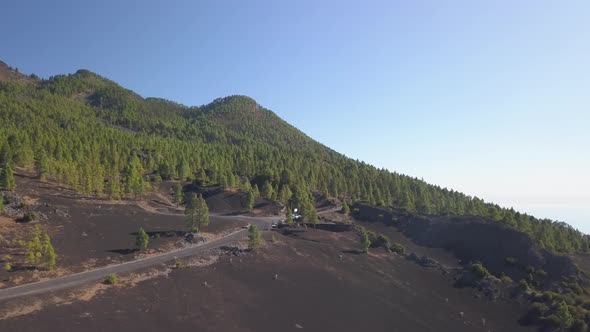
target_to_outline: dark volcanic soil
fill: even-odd
[[[36,313],[0,321],[0,331],[104,331],[109,330],[132,331],[293,331],[302,329],[314,331],[523,331],[516,321],[525,309],[515,303],[492,303],[477,298],[474,290],[452,288],[450,280],[434,270],[421,267],[401,257],[374,249],[370,255],[354,254],[358,247],[357,235],[353,233],[334,233],[310,230],[296,239],[276,234],[277,243],[268,241],[263,249],[237,257],[225,255],[215,264],[205,267],[182,268],[173,271],[167,278],[161,277],[141,282],[135,287],[109,289],[88,302],[76,302],[72,305],[50,306]],[[278,280],[272,279],[276,272]]]
[[[180,245],[185,245],[183,238],[186,229],[184,212],[170,203],[164,195],[148,196],[142,201],[126,201],[112,202],[80,196],[67,189],[60,188],[51,183],[43,183],[25,176],[17,176],[17,194],[27,197],[32,202],[30,209],[41,212],[43,217],[38,224],[50,234],[52,242],[58,256],[57,269],[50,274],[77,272],[95,267],[134,259],[140,253],[135,250],[135,235],[142,226],[150,236],[148,253],[171,249]],[[22,269],[15,263],[22,260],[22,251],[14,243],[8,247],[0,247],[0,261],[2,265],[0,272],[0,280],[12,279],[0,287],[12,286],[15,282],[22,283],[38,279],[33,272]],[[0,235],[14,242],[19,239],[27,240],[34,223],[19,223],[4,217],[0,223]],[[211,216],[209,226],[203,228],[202,232],[216,234],[239,228],[243,223]],[[8,273],[4,268],[5,255],[10,255],[14,270]]]

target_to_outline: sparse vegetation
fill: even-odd
[[[12,270],[12,267],[10,263],[8,262],[6,262],[5,265],[5,271],[8,272]]]
[[[117,284],[118,280],[118,278],[116,274],[112,273],[106,276],[105,283],[110,285],[114,285]]]
[[[32,236],[29,241],[18,241],[19,245],[25,250],[25,257],[27,262],[36,266],[42,263],[46,269],[51,270],[55,268],[57,257],[49,236],[47,233],[43,233],[38,225],[35,225],[33,229]]]

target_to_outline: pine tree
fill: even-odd
[[[184,181],[186,181],[188,177],[189,179],[190,173],[190,168],[189,164],[185,158],[182,158],[177,167],[177,172],[179,180]]]
[[[109,195],[109,199],[114,200],[120,200],[121,198],[121,191],[120,174],[117,168],[116,167],[112,170],[111,174],[107,187],[107,194]]]
[[[261,242],[261,238],[260,233],[256,225],[252,224],[251,224],[249,228],[249,247],[250,249],[254,249],[258,247],[259,246]]]
[[[244,179],[244,181],[242,181],[240,188],[244,191],[246,192],[252,190],[254,190],[253,189],[249,180],[248,179]]]
[[[367,253],[369,249],[371,242],[369,239],[368,234],[366,230],[362,230],[361,233],[361,243],[362,251],[365,253]]]
[[[198,199],[199,207],[199,211],[198,228],[199,230],[204,227],[208,226],[210,222],[208,206],[205,199],[201,196],[199,195]]]
[[[41,149],[38,154],[38,158],[36,160],[36,164],[37,172],[38,176],[41,181],[45,181],[49,172],[49,163],[48,158],[44,150]]]
[[[265,181],[263,185],[261,194],[263,198],[270,199],[272,199],[273,193],[273,188],[270,182],[269,181]]]
[[[185,212],[186,218],[187,232],[198,232],[198,213],[197,208],[198,210],[197,195],[194,193],[190,194],[190,195],[186,205]]]
[[[185,210],[187,229],[190,232],[197,233],[202,227],[206,227],[209,223],[208,207],[206,202],[204,198],[200,195],[194,193],[190,195]]]
[[[50,236],[46,233],[44,234],[43,247],[43,254],[45,266],[48,270],[53,270],[55,267],[56,263],[56,259],[57,257],[54,248],[51,243]]]
[[[281,203],[286,204],[287,204],[290,199],[291,199],[292,193],[288,185],[284,185],[280,188],[279,192],[278,199]]]
[[[292,225],[294,223],[293,219],[293,215],[291,209],[288,207],[287,206],[286,212],[286,216],[285,221],[288,225]]]
[[[280,181],[282,186],[291,184],[292,179],[292,175],[290,171],[286,169],[285,169],[281,172]]]
[[[255,202],[255,198],[254,194],[252,190],[248,190],[246,196],[246,202],[247,208],[248,210],[252,210],[254,206]]]
[[[347,202],[345,201],[342,202],[342,207],[341,212],[344,214],[349,214],[350,212],[350,208]]]
[[[124,177],[125,185],[126,192],[132,194],[136,197],[143,194],[144,190],[143,169],[140,162],[139,158],[134,154],[126,168]]]
[[[400,207],[406,210],[411,212],[415,211],[414,201],[413,200],[411,195],[409,191],[404,191],[402,194],[402,198],[401,205]]]
[[[310,210],[308,217],[310,222],[314,224],[314,228],[319,221],[319,219],[316,208],[315,207],[311,207]]]
[[[183,189],[181,184],[179,182],[175,187],[174,199],[172,200],[178,205],[180,205],[182,203],[183,197]]]
[[[14,190],[16,186],[12,168],[10,163],[9,162],[5,162],[4,166],[0,171],[0,188],[2,188],[9,191],[13,191]]]
[[[141,250],[145,250],[147,248],[149,241],[149,237],[148,235],[143,228],[144,227],[140,227],[136,237],[136,247]]]
[[[201,185],[204,185],[208,184],[209,180],[208,176],[207,175],[204,170],[205,169],[200,169],[198,173],[197,172],[196,180],[200,182]]]

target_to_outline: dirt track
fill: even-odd
[[[110,273],[118,274],[164,263],[173,259],[187,257],[206,250],[217,247],[230,244],[237,241],[243,240],[247,235],[247,230],[243,229],[231,233],[212,241],[197,245],[193,245],[180,250],[176,250],[123,263],[112,265],[48,280],[23,285],[4,289],[0,289],[0,301],[8,300],[13,298],[55,291],[103,279]]]

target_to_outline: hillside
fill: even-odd
[[[311,202],[311,192],[318,192],[344,200],[369,202],[374,205],[389,206],[429,215],[462,215],[485,216],[528,234],[543,247],[551,251],[572,252],[589,252],[590,242],[587,237],[566,224],[540,219],[444,188],[429,184],[418,179],[376,168],[363,162],[353,160],[318,143],[284,121],[249,97],[233,96],[218,99],[206,105],[189,107],[158,98],[144,98],[112,81],[86,70],[78,70],[75,74],[54,76],[46,80],[24,76],[0,62],[0,118],[4,119],[0,131],[0,161],[4,169],[18,167],[37,173],[40,178],[53,180],[87,195],[107,195],[113,199],[140,196],[154,187],[163,179],[192,179],[204,184],[218,183],[226,187],[240,187],[300,208],[307,219],[314,218],[314,208]]]
[[[181,308],[199,307],[199,322],[217,323],[218,330],[239,330],[235,326],[252,326],[252,330],[300,329],[347,330],[356,323],[376,331],[398,325],[403,330],[461,331],[482,328],[505,331],[528,329],[527,324],[545,329],[585,330],[590,322],[589,238],[566,224],[532,217],[461,193],[351,159],[313,140],[247,96],[227,96],[201,106],[187,106],[159,98],[146,98],[88,70],[44,79],[24,75],[0,62],[0,230],[0,290],[23,292],[23,298],[0,309],[0,324],[15,329],[36,329],[51,315],[67,328],[73,321],[91,331],[95,327],[86,314],[116,316],[120,311],[106,303],[115,301],[128,306],[118,292],[127,292],[143,308],[135,321],[122,316],[121,325],[163,317],[152,316],[153,290],[170,306],[170,326],[194,326],[193,315]],[[34,300],[19,285],[45,279],[57,283],[55,277],[90,271],[102,278],[101,267],[120,268],[145,258],[156,264],[141,272],[121,271],[121,285],[111,288],[93,279],[80,289],[56,289],[53,296]],[[193,192],[203,196],[212,215],[197,237],[187,233],[185,202]],[[172,250],[189,247],[195,239],[217,249],[189,252],[206,256],[207,264],[193,256],[188,263],[179,261]],[[260,248],[244,250],[248,224],[258,225],[266,240]],[[302,223],[281,223],[284,207],[301,209]],[[255,310],[269,313],[262,322],[240,318],[249,313],[250,303],[266,303]],[[181,288],[194,294],[191,298],[177,296],[176,282],[189,283],[196,278],[205,284]],[[226,307],[238,288],[250,296]],[[223,323],[203,313],[228,310]],[[149,247],[139,247],[137,240],[142,231],[149,240]],[[175,260],[159,266],[158,254],[171,255]],[[212,296],[209,309],[198,305],[203,296]],[[81,306],[66,306],[87,296],[89,302]],[[158,324],[146,323],[143,329],[161,329]],[[304,316],[290,322],[292,313]],[[242,240],[227,235],[237,231]]]

